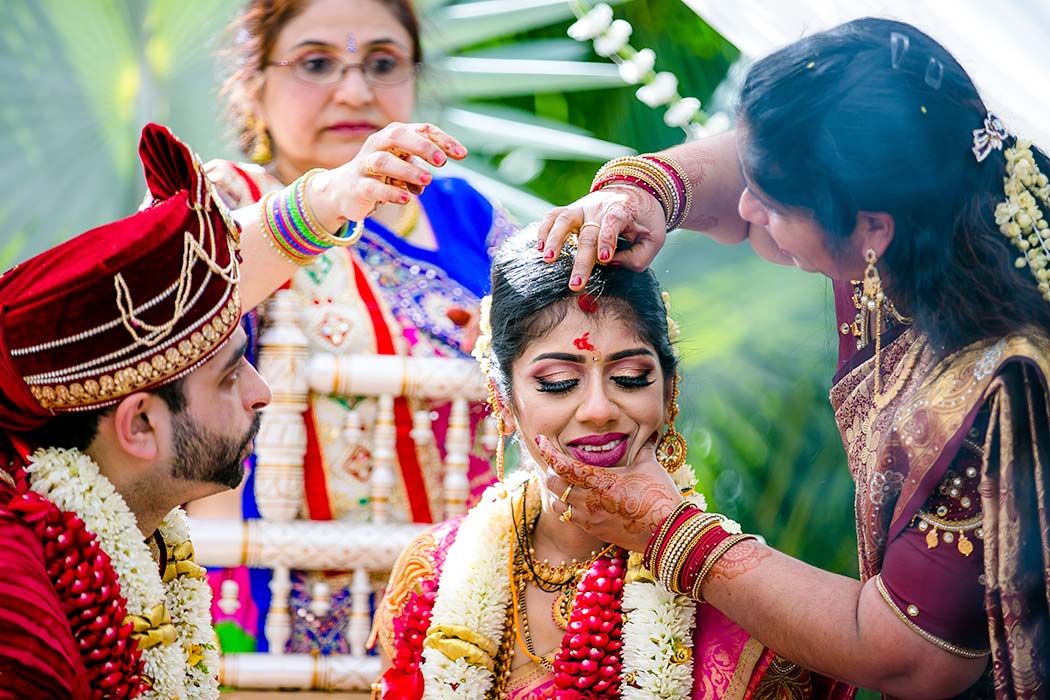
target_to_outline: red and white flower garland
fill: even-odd
[[[163,581],[153,558],[124,499],[90,458],[77,450],[49,449],[36,451],[23,472],[14,475],[19,493],[8,506],[35,529],[44,544],[49,574],[56,587],[86,667],[95,698],[126,698],[206,700],[218,699],[217,658],[210,620],[210,590],[203,579],[174,572]],[[140,650],[134,638],[132,616],[151,620],[167,614],[175,637]],[[179,550],[190,548],[187,522],[179,508],[167,515],[158,529],[164,541]]]
[[[462,522],[443,568],[436,596],[428,583],[410,597],[397,624],[407,634],[395,634],[394,674],[384,675],[384,699],[411,700],[418,698],[486,698],[495,686],[491,651],[499,648],[508,604],[513,604],[510,583],[502,573],[508,567],[513,531],[513,511],[506,498],[519,482],[493,486]],[[595,700],[599,698],[688,698],[693,683],[691,644],[696,611],[694,602],[667,590],[633,562],[630,573],[625,555],[615,554],[597,559],[579,583],[569,625],[553,663],[558,700]],[[674,475],[684,489],[696,484],[692,469],[682,468]],[[430,624],[426,641],[419,633],[428,619]],[[695,494],[689,499],[702,504],[703,495]],[[425,686],[417,687],[417,671]]]

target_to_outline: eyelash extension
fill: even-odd
[[[542,392],[557,393],[564,393],[575,387],[580,381],[576,379],[571,379],[556,381],[550,381],[543,378],[537,378],[538,390]]]
[[[654,381],[651,377],[649,372],[640,375],[634,376],[627,375],[623,376],[616,376],[612,377],[613,381],[623,388],[631,389],[638,388],[643,388],[652,385]]]
[[[647,372],[641,375],[633,376],[629,375],[617,376],[611,378],[620,387],[626,389],[637,389],[646,387],[652,385],[654,381],[651,377],[651,373]],[[574,388],[579,384],[579,380],[575,379],[571,379],[556,381],[551,381],[541,378],[537,378],[538,390],[547,393],[564,393]]]

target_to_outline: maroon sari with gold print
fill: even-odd
[[[856,486],[856,510],[861,578],[876,578],[880,592],[902,621],[923,637],[951,653],[976,658],[990,653],[989,670],[963,697],[995,697],[1001,700],[1045,698],[1050,694],[1050,402],[1048,398],[1050,339],[1039,331],[978,343],[939,361],[923,335],[910,328],[886,339],[876,368],[875,357],[840,357],[840,373],[830,395]],[[874,395],[876,370],[881,376],[881,390]]]

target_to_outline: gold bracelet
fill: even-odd
[[[595,179],[596,182],[602,176],[612,173],[628,174],[637,177],[656,189],[660,192],[663,205],[669,216],[676,214],[678,207],[678,200],[677,189],[667,172],[659,166],[642,158],[631,157],[612,161],[601,169]]]
[[[692,548],[703,535],[722,521],[722,516],[712,513],[701,513],[686,521],[671,536],[665,547],[664,554],[659,563],[660,573],[657,577],[669,590],[679,592],[677,582],[684,564]]]
[[[683,499],[664,520],[654,537],[652,546],[647,548],[654,553],[659,552],[663,549],[664,543],[676,519],[683,513],[690,508],[696,507],[690,501]],[[655,573],[653,567],[643,562],[650,571]],[[655,564],[654,561],[649,564]]]
[[[693,199],[693,186],[691,181],[686,174],[684,170],[675,160],[659,154],[645,154],[647,157],[652,158],[670,167],[678,176],[682,180],[684,192],[682,208],[678,213],[678,219],[674,222],[676,229],[687,218],[691,210]]]
[[[700,592],[703,583],[715,564],[735,545],[746,540],[751,540],[758,539],[753,535],[745,533],[731,536],[724,541],[715,551],[710,554],[701,569],[694,584],[690,597],[699,602],[705,602]]]
[[[628,156],[610,160],[599,169],[592,181],[591,190],[601,180],[610,175],[626,175],[640,180],[652,188],[665,213],[665,223],[679,219],[680,206],[677,191],[670,177],[664,169],[659,166],[640,157]]]

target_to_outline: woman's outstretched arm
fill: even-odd
[[[967,658],[956,656],[923,639],[899,620],[879,592],[873,579],[865,583],[813,567],[750,539],[734,546],[714,565],[701,590],[703,597],[765,645],[795,663],[834,678],[899,697],[950,697],[971,686],[985,669],[989,657]],[[682,498],[669,475],[648,452],[626,469],[602,469],[569,459],[541,438],[540,450],[549,467],[546,485],[555,493],[563,492],[569,483],[575,484],[567,503],[573,507],[572,522],[600,538],[640,552]]]

